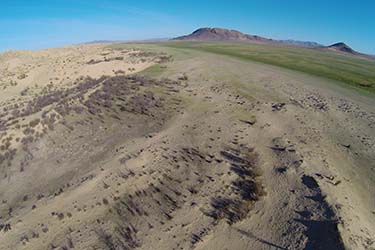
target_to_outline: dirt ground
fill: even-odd
[[[329,80],[275,67],[212,54],[152,45],[125,45],[121,49],[95,44],[37,51],[13,51],[0,54],[0,141],[0,249],[266,249],[375,249],[375,191],[375,126],[374,97],[345,88]]]

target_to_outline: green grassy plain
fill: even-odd
[[[163,42],[158,44],[167,47],[181,49],[188,49],[213,53],[235,57],[245,60],[249,60],[277,66],[339,81],[375,94],[375,61],[369,59],[346,55],[328,51],[322,51],[317,49],[301,48],[285,46],[280,46],[260,44],[245,43],[203,42],[184,42]]]

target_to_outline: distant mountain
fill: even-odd
[[[172,39],[173,40],[178,40],[201,41],[230,41],[253,42],[259,42],[266,43],[273,42],[273,40],[258,36],[254,35],[250,35],[242,33],[236,30],[231,30],[220,28],[201,28],[188,35],[182,36]]]
[[[317,47],[322,45],[318,43],[309,41],[287,40],[275,40],[255,35],[245,34],[239,31],[220,28],[201,28],[188,35],[177,37],[171,40],[178,40],[201,41],[230,41],[249,42],[280,44],[283,44],[301,46]]]
[[[326,47],[328,49],[338,52],[342,52],[347,53],[354,54],[358,53],[346,44],[342,42],[338,42],[340,43],[336,43]]]
[[[315,47],[323,46],[323,45],[316,42],[308,41],[291,40],[290,39],[288,40],[279,40],[279,42],[285,43],[287,44],[300,46]]]
[[[359,51],[356,51],[349,46],[343,42],[340,42],[327,46],[320,47],[325,50],[327,50],[334,51],[340,53],[352,55],[366,58],[374,60],[375,58],[375,56],[374,55],[370,55],[358,52]]]

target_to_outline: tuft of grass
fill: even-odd
[[[348,55],[341,54],[336,52],[324,51],[317,49],[286,46],[280,46],[264,44],[242,43],[210,42],[165,42],[160,44],[164,46],[172,48],[196,50],[206,52],[230,56],[245,60],[249,60],[277,66],[310,74],[342,82],[349,85],[375,93],[375,61],[369,59]]]
[[[140,73],[143,75],[145,75],[151,77],[157,77],[161,75],[166,69],[166,66],[164,65],[156,64],[147,68]]]

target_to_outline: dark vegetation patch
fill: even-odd
[[[211,203],[212,209],[206,214],[216,220],[225,219],[230,224],[234,223],[241,220],[246,217],[250,210],[253,203],[257,201],[265,193],[258,177],[260,176],[258,161],[258,155],[253,148],[242,146],[237,149],[233,148],[228,148],[225,150],[221,151],[221,155],[231,164],[230,170],[238,176],[231,184],[232,189],[236,195],[235,197],[216,197],[212,198]]]
[[[133,249],[142,246],[142,240],[139,236],[137,228],[147,228],[150,230],[156,227],[161,227],[174,218],[173,212],[182,205],[182,199],[181,194],[176,187],[166,185],[168,184],[161,180],[156,183],[150,183],[148,187],[136,190],[134,194],[126,194],[120,197],[114,197],[114,203],[110,210],[110,221],[114,223],[114,230],[106,230],[101,229],[99,236],[100,241],[103,242],[107,249]],[[120,176],[123,178],[137,178],[133,175],[127,175],[126,177]],[[147,229],[141,233],[147,235]],[[114,246],[116,248],[110,248]]]
[[[96,118],[102,120],[104,115],[117,120],[121,120],[121,113],[131,113],[149,116],[155,120],[158,116],[156,110],[161,110],[165,101],[161,94],[156,95],[148,89],[161,88],[166,93],[178,91],[179,83],[168,79],[156,80],[137,75],[129,76],[120,75],[112,77],[104,76],[97,79],[87,78],[81,78],[75,82],[71,88],[65,89],[54,89],[51,84],[43,88],[40,94],[22,103],[16,105],[5,107],[0,115],[0,131],[3,144],[0,147],[0,164],[7,161],[9,166],[15,155],[15,149],[11,148],[13,138],[7,136],[7,130],[11,128],[22,129],[24,135],[16,140],[22,144],[22,149],[27,152],[30,144],[42,137],[49,130],[53,130],[56,124],[60,122],[70,130],[74,131],[74,126],[67,123],[64,118],[69,115],[78,114],[85,114]],[[32,115],[37,117],[25,124],[20,124],[19,121]],[[24,171],[26,163],[21,166],[21,171]]]
[[[105,247],[105,249],[112,250],[129,250],[134,249],[140,246],[140,244],[137,239],[136,236],[137,230],[131,225],[129,225],[124,228],[120,227],[116,227],[114,231],[114,232],[109,233],[102,229],[100,229],[96,230],[96,236],[97,234],[99,240]]]
[[[172,56],[167,54],[163,52],[159,53],[147,51],[139,51],[141,52],[129,53],[130,57],[137,58],[141,58],[141,62],[143,58],[143,60],[146,60],[146,58],[153,58],[154,61],[160,63],[164,63],[168,62],[172,60]]]
[[[91,59],[91,60],[86,63],[90,65],[97,64],[103,62],[118,61],[123,61],[124,59],[124,57],[122,56],[116,56],[118,57],[114,57],[108,58],[104,57],[102,60],[98,59],[99,60]]]
[[[129,54],[129,51],[123,51],[124,53],[122,54],[127,54],[131,59],[136,60],[143,63],[146,62],[166,63],[167,62],[172,61],[172,56],[167,54],[163,52],[159,53],[147,51],[131,51]],[[92,65],[93,65],[105,62],[118,61],[122,61],[124,60],[124,56],[105,57],[107,56],[105,55],[100,59],[92,59],[85,64]]]

